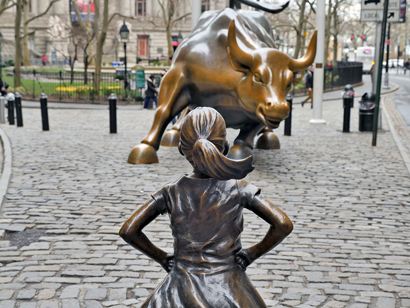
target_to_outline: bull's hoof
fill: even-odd
[[[179,131],[172,129],[170,130],[169,130],[164,134],[162,139],[161,142],[161,146],[177,147],[179,145],[180,135]]]
[[[229,152],[227,156],[229,158],[238,160],[239,159],[243,159],[253,155],[253,153],[252,149],[246,146],[240,145],[233,145],[235,146],[231,147]]]
[[[259,137],[256,143],[256,148],[259,149],[264,149],[268,150],[275,149],[280,149],[280,143],[278,138],[274,133],[270,132],[263,132]]]
[[[142,143],[134,147],[129,155],[128,159],[128,163],[135,164],[146,164],[157,163],[159,162],[156,151],[151,145],[145,144]]]

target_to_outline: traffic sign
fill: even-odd
[[[361,13],[361,22],[381,22],[383,18],[383,10],[362,10]],[[400,16],[399,11],[389,11],[387,16],[387,22],[399,22],[400,18],[399,19]]]
[[[384,0],[361,0],[361,22],[381,22],[383,18],[383,14]],[[389,0],[387,19],[387,22],[405,22],[406,0]]]
[[[361,6],[362,10],[383,10],[384,4],[384,0],[361,0],[362,5]],[[395,10],[399,10],[400,6],[400,1],[402,0],[389,0],[389,4],[388,9],[390,11]]]

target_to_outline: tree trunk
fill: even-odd
[[[337,5],[335,5],[335,8],[333,12],[333,23],[334,33],[333,37],[334,41],[333,48],[333,66],[334,68],[337,67],[337,60],[338,42],[338,29],[337,20],[338,22],[337,15]]]
[[[88,66],[89,64],[88,59],[88,55],[85,55],[84,58],[84,83],[85,85],[88,84]]]
[[[21,86],[21,60],[22,50],[20,32],[21,29],[22,11],[23,6],[22,3],[23,0],[17,0],[16,4],[15,25],[15,30],[14,28],[15,34],[15,64],[14,85],[15,90],[16,88]]]
[[[23,42],[23,66],[27,66],[26,67],[31,65],[30,60],[29,48],[28,43],[29,39],[28,34],[28,24],[26,23],[28,19],[28,13],[29,5],[28,0],[24,0],[24,9],[23,28],[23,33],[24,37]]]
[[[102,27],[97,38],[96,57],[95,65],[94,86],[98,93],[100,88],[101,72],[103,52],[103,47],[107,36],[108,28],[108,0],[104,0],[103,17],[102,23]],[[98,22],[96,19],[96,23],[95,26],[96,28]],[[124,76],[127,78],[127,75]],[[94,17],[97,18],[97,16]],[[97,9],[96,12],[97,14]]]
[[[297,37],[296,42],[294,54],[295,59],[299,58],[300,51],[302,46],[302,40],[304,37],[304,33],[302,33],[304,28],[305,22],[305,12],[307,0],[302,0],[302,2],[300,8],[299,20],[296,29],[296,33]]]
[[[327,16],[326,17],[325,36],[325,43],[324,48],[325,46],[324,53],[324,58],[326,62],[328,61],[329,53],[329,46],[331,33],[330,33],[332,17],[332,0],[329,0]]]
[[[73,84],[74,80],[74,70],[75,58],[74,60],[70,58],[70,83]]]
[[[172,57],[174,52],[173,48],[172,43],[172,38],[170,25],[167,25],[166,28],[166,33],[168,49],[168,62],[171,55]]]

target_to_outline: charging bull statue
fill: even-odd
[[[157,152],[166,127],[176,115],[184,111],[181,116],[199,106],[213,107],[224,117],[227,127],[241,129],[229,153],[230,157],[238,159],[252,155],[255,137],[260,133],[257,147],[266,149],[273,148],[271,144],[272,129],[277,128],[282,120],[286,119],[289,113],[289,105],[285,98],[292,85],[295,74],[308,68],[314,60],[316,52],[316,31],[314,34],[305,55],[299,59],[293,59],[276,49],[268,19],[261,12],[237,10],[239,1],[251,5],[252,0],[231,0],[231,7],[220,11],[209,11],[202,14],[197,26],[184,40],[174,54],[172,66],[162,80],[154,122],[148,134],[139,145],[135,146],[129,156],[127,162],[145,164],[158,162]],[[162,145],[177,146],[179,141],[179,122],[164,135]],[[277,13],[283,10],[288,3],[266,12]]]

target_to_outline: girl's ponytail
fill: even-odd
[[[224,147],[228,146],[225,138],[226,134],[225,122],[221,115],[214,109],[205,107],[195,109],[187,115],[181,127],[180,150],[195,168],[202,173],[212,178],[223,180],[234,179],[242,179],[255,168],[251,165],[253,160],[251,156],[241,160],[233,160],[226,157],[222,154]]]

